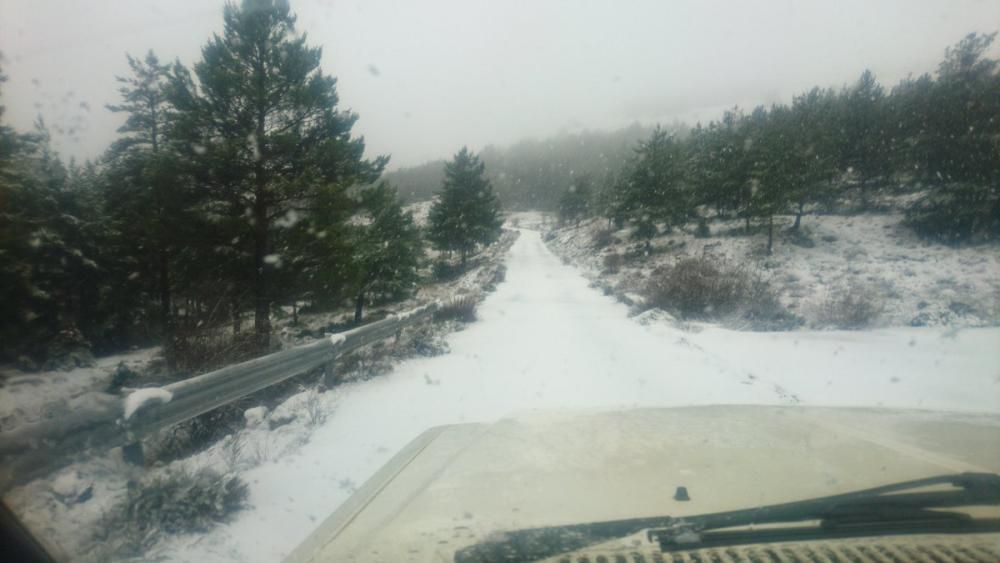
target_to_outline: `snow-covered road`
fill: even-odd
[[[708,327],[700,331],[682,331],[665,324],[642,325],[627,316],[627,308],[589,287],[585,279],[549,252],[537,231],[524,230],[509,253],[507,279],[479,308],[479,321],[448,337],[452,352],[441,357],[409,360],[388,376],[338,387],[324,399],[334,407],[326,422],[312,433],[307,443],[290,453],[246,472],[253,508],[240,514],[237,520],[202,537],[187,536],[170,541],[155,553],[177,561],[275,561],[281,559],[399,448],[432,425],[494,420],[522,409],[742,403],[897,406],[1000,412],[1000,329],[965,330],[956,334],[930,329],[899,329],[864,332],[743,333]]]

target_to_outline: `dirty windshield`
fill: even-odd
[[[966,472],[1000,473],[1000,189],[1000,3],[968,0],[518,2],[343,0],[0,0],[0,492],[4,505],[56,560],[270,562],[332,550],[314,560],[443,560],[494,531],[745,509]]]

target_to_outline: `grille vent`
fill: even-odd
[[[840,540],[821,542],[779,543],[712,548],[664,553],[655,548],[643,550],[587,550],[554,558],[547,561],[562,563],[923,563],[1000,562],[1000,536],[992,536],[988,539],[980,537],[958,538],[954,537],[891,539]]]

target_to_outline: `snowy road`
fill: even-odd
[[[743,333],[714,328],[688,333],[662,324],[644,326],[627,317],[627,308],[589,287],[586,280],[547,251],[537,231],[525,230],[509,253],[507,279],[479,308],[479,321],[450,337],[451,354],[406,362],[388,376],[340,387],[323,398],[335,406],[327,421],[312,433],[307,443],[289,454],[245,472],[254,506],[235,521],[204,536],[176,538],[153,554],[176,560],[275,561],[284,556],[401,446],[429,427],[440,424],[494,420],[521,409],[741,403],[898,406],[1000,412],[1000,329],[978,329],[952,334],[930,329],[900,329],[866,332]]]

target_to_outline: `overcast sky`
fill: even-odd
[[[338,77],[341,103],[361,115],[355,131],[365,136],[369,154],[392,154],[391,168],[449,156],[464,144],[476,149],[569,130],[619,127],[634,122],[710,121],[727,106],[790,101],[791,96],[814,85],[841,86],[869,68],[889,87],[908,74],[934,71],[946,48],[971,31],[990,32],[1000,26],[999,0],[785,0],[716,2],[701,0],[516,1],[434,0],[407,1],[359,0],[291,0],[310,43],[324,47],[323,69]],[[40,113],[57,133],[58,148],[64,155],[85,158],[99,155],[114,137],[121,120],[103,107],[118,100],[114,75],[126,73],[125,53],[141,55],[151,48],[163,59],[193,63],[210,34],[222,30],[222,0],[0,0],[0,49],[7,81],[1,94],[8,122],[25,131]]]

